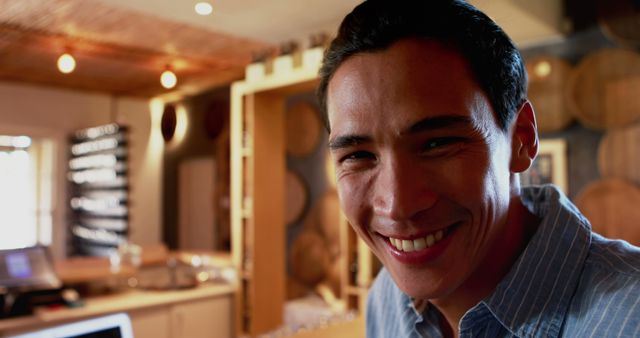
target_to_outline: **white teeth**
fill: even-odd
[[[444,235],[442,230],[439,230],[435,235],[435,239],[436,241],[440,241],[443,237],[443,235]]]
[[[395,245],[397,249],[401,251],[403,250],[402,241],[402,240],[397,239],[396,241],[396,245]]]
[[[435,243],[435,239],[433,235],[432,236],[431,234],[426,237],[426,242],[427,246],[431,246]]]
[[[427,247],[427,246],[426,242],[424,238],[418,238],[420,239],[413,240],[414,250],[417,251],[421,250]]]
[[[444,238],[444,233],[443,229],[438,231],[421,238],[419,238],[412,240],[404,240],[390,237],[389,240],[390,242],[397,250],[407,252],[419,251],[432,246]]]
[[[407,252],[411,252],[414,251],[413,241],[411,240],[402,240],[402,245],[403,251]]]
[[[393,246],[397,248],[398,250],[402,250],[402,241],[398,239],[392,238],[390,238],[390,240]]]

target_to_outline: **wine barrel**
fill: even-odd
[[[640,245],[640,200],[640,189],[633,184],[620,179],[605,179],[593,182],[584,188],[578,195],[575,200],[578,207],[591,223],[593,230],[598,233],[606,237],[614,239],[623,239],[634,245]]]
[[[566,98],[569,109],[582,124],[592,129],[606,129],[626,126],[640,118],[640,59],[640,55],[634,51],[616,48],[600,50],[585,57],[573,71],[566,88]]]
[[[567,106],[564,94],[567,83],[572,67],[569,63],[559,58],[551,56],[539,56],[526,61],[526,66],[529,77],[529,81],[528,96],[534,107],[538,129],[542,132],[550,132],[559,131],[567,127],[574,119]]]
[[[301,176],[294,172],[289,170],[286,175],[286,188],[287,198],[285,220],[287,225],[295,224],[301,218],[308,201],[309,192]]]
[[[600,28],[604,35],[615,43],[632,48],[640,47],[640,6],[637,1],[631,0],[596,0],[597,21]]]
[[[286,281],[286,296],[287,300],[297,299],[299,298],[303,298],[307,296],[312,292],[312,288],[299,281],[293,276],[287,276]]]
[[[290,263],[292,275],[299,281],[310,286],[314,286],[324,279],[330,267],[331,261],[330,255],[324,238],[317,232],[309,229],[305,229],[294,240],[290,253]]]
[[[286,112],[286,149],[288,154],[298,157],[308,155],[314,151],[320,141],[321,133],[321,123],[316,108],[310,104],[305,102],[299,102],[290,106]]]
[[[340,295],[343,282],[343,274],[347,275],[346,274],[346,265],[345,261],[346,259],[346,255],[341,256],[337,257],[332,261],[327,273],[326,277],[324,282],[333,290],[334,294]]]
[[[601,176],[606,177],[617,177],[640,184],[640,123],[636,123],[628,127],[612,130],[606,133],[599,144],[598,151],[598,165]]]
[[[332,257],[339,255],[340,247],[340,230],[341,212],[337,192],[334,190],[329,190],[324,193],[318,201],[318,222],[321,231],[327,241]]]

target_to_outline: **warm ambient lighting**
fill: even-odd
[[[540,61],[535,65],[534,70],[535,74],[540,78],[544,78],[550,75],[551,71],[552,71],[551,66],[551,64],[547,61]]]
[[[176,86],[177,82],[177,78],[175,74],[170,70],[166,70],[161,74],[160,81],[161,83],[164,88],[170,89]]]
[[[197,14],[205,16],[205,15],[209,15],[211,14],[213,10],[212,5],[206,2],[200,2],[195,5],[195,10]]]
[[[74,58],[70,54],[66,53],[61,55],[58,59],[57,64],[59,71],[66,74],[73,72],[76,66],[76,62]]]

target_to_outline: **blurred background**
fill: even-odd
[[[136,337],[327,336],[364,336],[362,313],[367,291],[380,266],[340,214],[319,109],[314,93],[321,56],[342,18],[360,1],[344,0],[270,1],[191,0],[0,0],[0,250],[0,283],[5,319],[0,319],[0,334],[9,334],[66,321],[123,311],[131,316]],[[640,57],[640,2],[636,0],[470,0],[502,26],[522,51],[529,74],[529,96],[534,106],[541,137],[540,154],[533,167],[520,177],[523,184],[555,183],[576,203],[599,233],[640,245]],[[57,300],[45,301],[40,293],[46,291]]]

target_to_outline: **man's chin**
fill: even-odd
[[[398,281],[394,279],[396,283],[400,290],[408,296],[414,299],[424,299],[428,300],[441,298],[445,297],[450,294],[453,290],[450,286],[442,283],[408,283],[405,281],[402,283],[398,283]]]
[[[435,291],[413,290],[406,290],[408,291],[403,291],[407,296],[413,299],[431,300],[436,299],[442,298],[444,296],[441,292]]]

